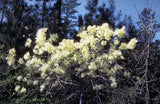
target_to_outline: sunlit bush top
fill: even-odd
[[[48,37],[46,35],[47,28],[39,29],[37,35],[35,39],[34,45],[30,38],[27,39],[25,46],[28,47],[34,46],[33,50],[25,53],[23,57],[22,57],[15,61],[16,53],[14,48],[9,51],[9,56],[7,57],[7,61],[9,66],[14,66],[16,61],[18,62],[18,65],[22,65],[25,67],[21,70],[26,70],[26,74],[20,75],[17,78],[17,80],[25,82],[29,85],[35,85],[39,86],[41,93],[54,77],[58,80],[72,81],[68,78],[69,76],[69,71],[73,72],[75,76],[76,76],[82,79],[89,77],[95,78],[101,76],[107,78],[111,81],[111,87],[117,87],[117,84],[115,76],[118,70],[124,69],[116,62],[119,60],[123,60],[124,58],[121,50],[126,50],[134,48],[137,42],[135,38],[130,40],[128,43],[122,43],[121,40],[126,36],[125,27],[123,27],[120,29],[115,29],[115,31],[109,28],[109,24],[105,23],[100,26],[90,26],[85,30],[76,35],[80,37],[80,42],[76,42],[71,39],[63,39],[57,46],[53,45],[53,42],[56,42],[58,36],[53,34]],[[15,87],[15,91],[23,93],[26,92],[25,86],[18,86]],[[99,85],[96,84],[92,89],[101,89],[104,85],[101,84]]]

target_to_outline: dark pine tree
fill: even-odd
[[[76,15],[78,13],[77,8],[80,4],[79,2],[78,4],[78,0],[63,0],[62,5],[62,23],[63,27],[62,30],[62,34],[66,36],[66,38],[73,38],[74,35],[76,35],[77,31],[75,27],[78,27],[78,19]]]

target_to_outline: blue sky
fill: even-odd
[[[138,21],[138,15],[145,7],[149,7],[150,6],[149,4],[150,0],[115,0],[115,4],[117,8],[117,10],[122,10],[123,15],[124,14],[131,15],[131,16],[134,21],[134,22]],[[152,8],[155,12],[156,10],[156,15],[158,20],[160,20],[160,0],[152,0]],[[152,40],[155,41],[157,39],[159,39],[160,41],[160,32],[159,32],[154,36],[156,37]],[[104,1],[106,0],[102,0]]]
[[[125,15],[126,14],[131,16],[134,22],[137,22],[138,20],[138,13],[140,13],[145,7],[149,7],[149,4],[150,0],[115,0],[116,11],[117,11],[121,10],[123,15]],[[155,11],[157,11],[156,15],[158,20],[160,20],[160,0],[152,0],[152,9]],[[83,14],[87,13],[87,10],[83,7],[86,6],[88,0],[79,0],[79,1],[81,4],[78,8],[80,14],[85,15]],[[108,0],[99,0],[99,4],[100,6],[103,2],[104,3],[108,4]],[[160,32],[158,33],[157,33],[154,40],[159,39],[160,41]]]
[[[140,13],[145,7],[149,7],[149,3],[151,0],[115,0],[116,11],[119,12],[117,11],[121,10],[123,15],[122,16],[126,15],[130,15],[135,23],[136,22],[138,21],[138,13]],[[158,19],[160,23],[160,0],[152,0],[152,5],[152,9],[158,13],[156,13],[157,19],[157,21]],[[89,0],[79,0],[77,1],[81,3],[82,4],[78,7],[77,8],[79,12],[79,14],[83,15],[88,12],[87,11],[87,9],[86,11],[85,6],[87,5],[87,1]],[[109,0],[99,0],[99,5],[101,5],[103,3],[109,4],[108,3]],[[154,40],[159,39],[160,41],[160,33],[159,31],[156,35]],[[34,0],[32,0],[33,3]],[[30,0],[25,0],[28,1]]]
[[[116,10],[117,11],[122,10],[123,15],[124,14],[131,15],[134,20],[136,21],[138,20],[137,16],[139,11],[139,13],[144,9],[142,8],[149,7],[147,1],[151,1],[149,0],[115,0]],[[78,1],[82,4],[77,8],[79,9],[79,13],[82,14],[83,14],[87,13],[86,9],[83,7],[87,5],[87,1],[89,0],[80,0]],[[153,0],[152,5],[153,3],[152,8],[154,11],[157,11],[157,9],[160,9],[160,0]],[[108,3],[109,0],[99,0],[99,5],[101,5],[103,3],[109,4]],[[160,10],[158,15],[160,16]]]

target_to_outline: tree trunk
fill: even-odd
[[[43,4],[42,13],[42,27],[46,26],[45,25],[45,12],[46,6],[46,2],[47,1],[43,0]]]
[[[3,0],[3,7],[1,20],[0,24],[2,25],[4,17],[5,11],[5,4],[6,4],[5,0]]]
[[[148,41],[148,45],[147,48],[148,46],[147,51],[146,63],[145,74],[145,86],[146,84],[145,88],[146,86],[146,91],[145,100],[146,104],[149,104],[150,97],[149,90],[149,86],[148,81],[149,83],[148,78],[148,73],[149,65],[150,51],[150,38]]]
[[[15,19],[15,14],[16,2],[17,1],[13,0],[13,4],[12,9],[13,7],[12,12],[12,31],[14,31],[16,18]]]
[[[59,34],[60,34],[61,28],[61,10],[62,4],[62,0],[57,0],[56,4],[55,5],[55,19],[54,17],[55,24],[54,25],[56,26],[53,26],[53,32]],[[56,28],[56,29],[55,30],[55,28]]]

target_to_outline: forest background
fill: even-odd
[[[159,7],[154,5],[158,4],[158,0],[146,0],[142,5],[145,7],[140,9],[135,5],[134,12],[131,12],[128,6],[122,7],[132,13],[125,15],[126,12],[123,8],[122,11],[118,10],[122,6],[118,7],[118,4],[124,4],[118,0],[110,0],[106,1],[96,0],[86,0],[85,6],[81,4],[80,0],[10,0],[0,0],[0,71],[0,104],[24,104],[28,103],[35,104],[43,103],[56,104],[84,103],[103,104],[159,104],[160,100],[160,43],[159,38],[160,20],[159,22],[160,14]],[[68,72],[71,77],[70,82],[59,81],[56,87],[49,86],[54,83],[52,81],[47,87],[51,91],[48,93],[46,89],[43,93],[36,90],[41,86],[34,86],[17,80],[18,76],[25,74],[25,67],[21,66],[17,67],[12,67],[8,65],[6,59],[9,55],[9,50],[15,47],[16,53],[16,59],[18,59],[24,55],[27,51],[31,51],[33,49],[25,47],[27,39],[30,38],[34,42],[36,42],[36,35],[38,30],[42,28],[48,28],[46,34],[59,35],[57,41],[53,45],[58,46],[64,39],[73,40],[76,42],[80,42],[80,38],[77,34],[87,30],[89,26],[101,26],[105,23],[108,23],[111,30],[114,30],[125,27],[126,35],[123,39],[118,38],[119,41],[128,43],[132,38],[136,38],[138,42],[136,46],[133,50],[129,50],[121,51],[124,57],[124,61],[118,60],[117,63],[123,66],[123,71],[116,73],[116,80],[117,84],[116,88],[109,87],[102,89],[99,83],[104,82],[109,83],[114,80],[101,77],[99,78],[90,77],[82,78],[76,75],[75,70]],[[18,93],[14,90],[16,85],[25,85],[28,89],[26,93]],[[94,82],[94,86],[90,85],[92,80]],[[110,43],[114,41],[113,39]],[[107,44],[106,46],[108,50]]]

